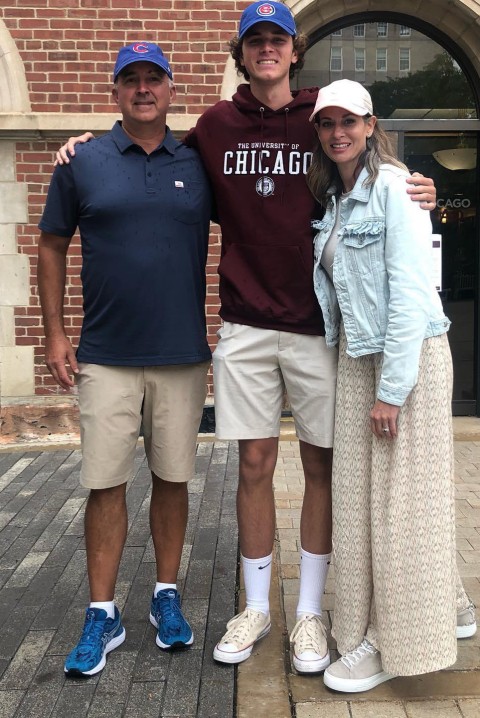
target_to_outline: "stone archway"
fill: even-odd
[[[23,62],[16,46],[8,30],[0,19],[0,112],[30,112],[31,108],[29,98],[29,94],[24,69]]]
[[[469,59],[476,71],[480,76],[480,0],[456,0],[455,5],[449,0],[435,0],[435,27],[453,40]],[[391,11],[391,3],[386,0],[358,0],[354,3],[340,2],[332,2],[332,0],[287,0],[286,4],[290,7],[302,32],[310,34],[322,26],[353,13]],[[432,3],[428,0],[399,0],[394,7],[395,13],[400,13],[417,18],[432,25]],[[243,81],[236,72],[233,61],[229,58],[226,64],[223,78],[221,99],[231,99],[239,82]]]
[[[244,82],[243,77],[237,74],[232,57],[229,57],[226,63],[222,85],[221,92],[221,100],[227,100],[231,99],[239,83]]]
[[[409,15],[431,25],[434,23],[435,28],[451,38],[469,59],[477,73],[480,74],[480,2],[476,0],[456,0],[454,4],[449,0],[435,0],[435,18],[432,17],[432,3],[428,0],[400,0],[393,5],[387,0],[357,0],[353,3],[343,2],[333,2],[329,0],[289,0],[288,4],[303,32],[310,34],[322,26],[351,14],[358,14],[364,12],[383,12],[393,11],[397,14]]]

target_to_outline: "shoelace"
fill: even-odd
[[[238,642],[243,643],[249,636],[256,623],[258,623],[261,618],[261,614],[258,612],[247,608],[245,611],[230,620],[227,625],[227,630],[221,643],[234,643]]]
[[[341,660],[348,668],[352,668],[356,664],[368,653],[373,654],[377,653],[377,649],[375,649],[365,638],[358,648],[342,656]]]
[[[89,654],[92,648],[94,648],[101,640],[105,627],[105,621],[99,620],[95,620],[95,614],[92,610],[87,613],[84,629],[77,648],[77,652],[79,656],[85,656]]]
[[[323,655],[325,649],[321,646],[319,632],[320,631],[322,637],[326,637],[326,629],[320,617],[314,614],[308,614],[298,621],[293,630],[290,637],[290,641],[295,644],[295,650],[298,655],[307,651],[313,651],[314,653]]]
[[[182,629],[182,615],[178,603],[175,596],[170,597],[169,595],[160,597],[159,606],[162,619],[162,624],[163,622],[169,634],[179,633]]]

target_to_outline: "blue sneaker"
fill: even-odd
[[[126,634],[124,627],[122,626],[120,614],[116,606],[114,619],[108,618],[105,610],[97,608],[87,608],[85,621],[82,635],[77,645],[67,657],[64,668],[66,674],[72,676],[82,675],[87,676],[93,675],[99,672],[104,668],[106,661],[106,654],[120,645],[124,642]]]
[[[157,597],[152,597],[150,616],[150,621],[157,629],[156,644],[163,649],[177,648],[191,645],[194,639],[192,629],[182,614],[180,606],[180,594],[175,589],[165,589],[158,592]]]

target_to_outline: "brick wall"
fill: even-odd
[[[116,110],[110,100],[112,66],[119,47],[139,39],[160,43],[171,62],[177,87],[177,101],[170,111],[181,114],[199,114],[219,99],[227,57],[226,41],[235,33],[240,12],[247,3],[224,0],[209,1],[123,0],[1,0],[0,16],[15,42],[24,64],[32,112],[65,113],[110,113]],[[41,214],[52,170],[53,154],[66,135],[60,134],[48,140],[17,142],[17,181],[27,183],[29,198],[29,223],[18,227],[19,252],[29,255],[31,266],[31,300],[29,306],[17,308],[15,312],[16,345],[33,345],[35,349],[35,392],[40,396],[60,393],[43,364],[43,332],[36,286],[36,246],[38,234],[37,224]],[[81,262],[78,238],[74,238],[69,252],[65,310],[66,329],[75,344],[82,321],[81,287],[79,277]],[[217,268],[220,250],[220,237],[217,229],[213,227],[207,274],[207,297],[208,337],[213,349],[216,342],[216,331],[219,325]]]
[[[107,112],[113,110],[109,100],[111,70],[119,46],[141,39],[159,43],[169,57],[174,68],[179,97],[172,112],[199,113],[219,98],[226,57],[225,42],[235,32],[240,10],[245,6],[246,2],[182,0],[170,2],[163,0],[11,0],[2,0],[0,15],[11,34],[24,61],[33,112]]]

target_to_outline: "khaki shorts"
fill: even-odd
[[[333,444],[333,436],[336,378],[338,352],[336,348],[327,348],[324,337],[263,329],[226,322],[218,332],[219,342],[213,357],[216,434],[220,440],[258,439],[279,436],[281,413],[285,389],[288,396],[298,438],[305,442],[316,446],[330,448]]]
[[[150,470],[161,479],[172,482],[186,482],[193,476],[197,437],[206,395],[206,379],[209,361],[198,364],[140,367],[110,366],[80,363],[77,379],[80,411],[80,423],[83,459],[80,483],[90,489],[110,488],[127,482],[133,475],[134,459],[141,423],[143,423],[145,449]]]

